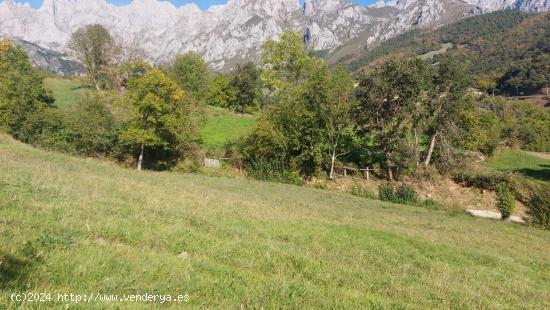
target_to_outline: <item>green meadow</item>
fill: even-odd
[[[341,193],[287,185],[199,175],[127,170],[110,163],[43,151],[27,146],[1,134],[0,142],[0,308],[83,309],[152,309],[161,305],[152,303],[101,303],[73,304],[65,302],[19,303],[11,300],[12,293],[35,292],[86,294],[187,294],[190,302],[163,304],[164,308],[316,309],[449,308],[455,309],[476,308],[541,309],[550,308],[550,232],[526,226],[468,217],[461,213],[450,214],[443,210],[390,204]]]
[[[51,90],[54,96],[55,100],[55,105],[60,108],[64,107],[69,106],[78,102],[85,91],[86,91],[87,87],[75,81],[67,79],[50,77],[44,80],[44,85],[47,89]]]
[[[486,163],[485,165],[496,170],[514,172],[539,180],[550,182],[550,160],[538,157],[527,152],[519,150],[508,150],[497,154]]]

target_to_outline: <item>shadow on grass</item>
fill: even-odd
[[[88,86],[78,86],[74,87],[71,87],[70,90],[72,91],[87,90],[93,90],[93,88]]]
[[[25,286],[29,277],[33,265],[40,262],[37,252],[31,246],[27,245],[24,249],[15,254],[8,254],[1,250],[0,251],[0,289],[23,287]]]
[[[543,164],[545,165],[538,165],[543,169],[529,169],[527,168],[514,170],[514,172],[517,172],[529,177],[539,180],[550,182],[550,165]]]

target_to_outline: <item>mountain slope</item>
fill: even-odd
[[[375,64],[389,57],[426,55],[434,58],[434,62],[439,61],[444,58],[451,58],[465,63],[472,74],[481,74],[495,76],[504,74],[510,67],[527,59],[534,59],[539,56],[547,55],[550,50],[548,38],[550,38],[550,13],[528,14],[513,10],[507,10],[469,18],[433,31],[424,31],[418,30],[405,33],[386,41],[371,49],[361,49],[342,57],[336,52],[328,56],[328,61],[333,64],[339,63],[345,65],[352,71],[356,71],[370,64]],[[442,46],[446,47],[443,53],[431,52],[441,50]],[[346,45],[340,49],[345,51]]]
[[[139,172],[120,168],[113,165],[34,149],[0,134],[0,262],[0,307],[17,308],[28,306],[11,300],[10,295],[24,290],[53,293],[54,302],[40,303],[42,307],[79,307],[69,302],[57,302],[57,293],[92,294],[186,294],[190,296],[188,306],[205,308],[453,308],[547,308],[550,304],[550,279],[547,272],[550,267],[550,232],[496,221],[477,219],[424,208],[393,205],[338,193],[278,184],[170,173]],[[96,302],[98,308],[135,307],[137,303],[114,303]],[[181,309],[182,303],[165,303],[166,308]],[[143,307],[159,305],[140,303]]]
[[[83,65],[79,62],[73,59],[69,59],[59,52],[42,47],[38,45],[24,40],[20,40],[12,38],[5,38],[18,45],[28,53],[30,63],[34,66],[64,76],[77,75],[85,71]],[[1,35],[0,39],[2,39]]]

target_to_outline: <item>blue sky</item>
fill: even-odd
[[[178,6],[188,3],[193,2],[203,9],[207,9],[210,5],[221,4],[226,2],[226,0],[168,0]],[[43,1],[41,0],[16,0],[16,2],[24,2],[31,3],[35,8],[40,7]],[[367,5],[376,2],[375,0],[352,0],[352,1],[360,4]],[[121,5],[123,4],[127,4],[131,2],[131,0],[107,0],[112,3]],[[303,2],[303,0],[300,1]]]

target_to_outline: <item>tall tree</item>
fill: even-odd
[[[429,92],[426,107],[427,133],[430,137],[430,141],[424,163],[425,168],[430,164],[435,146],[439,138],[445,138],[448,142],[452,137],[453,133],[457,132],[457,125],[460,121],[461,116],[465,111],[467,107],[466,97],[466,90],[469,82],[463,66],[456,62],[449,61],[439,64],[437,72],[434,75],[432,81],[432,87]]]
[[[391,61],[380,66],[362,76],[356,93],[359,103],[356,116],[360,131],[365,135],[374,134],[380,151],[384,157],[384,163],[387,170],[387,177],[392,182],[394,178],[393,169],[403,143],[410,131],[415,109],[417,108],[423,90],[429,77],[427,65],[422,61],[417,59],[399,61]]]
[[[329,178],[333,180],[335,163],[338,158],[350,152],[353,146],[356,134],[356,125],[352,116],[355,106],[355,101],[353,97],[354,83],[353,79],[342,67],[338,67],[334,72],[328,81],[328,99],[321,103],[320,116],[322,123],[322,130],[327,151],[330,161]]]
[[[152,69],[143,76],[130,79],[126,101],[132,113],[132,117],[129,128],[121,134],[121,141],[137,146],[139,150],[137,169],[142,170],[144,155],[146,148],[179,151],[191,145],[196,134],[192,116],[192,107],[185,99],[184,91],[161,71],[157,69]]]
[[[25,142],[29,142],[31,136],[40,130],[38,124],[30,123],[31,119],[40,120],[36,117],[32,118],[31,116],[39,113],[53,104],[54,100],[52,94],[43,87],[43,80],[44,76],[38,71],[32,67],[27,55],[20,47],[16,47],[6,40],[0,40],[0,130],[4,130],[15,137]]]
[[[263,83],[277,93],[285,90],[294,88],[306,80],[311,71],[311,67],[316,64],[316,60],[310,57],[308,52],[305,46],[301,35],[292,31],[287,31],[282,34],[279,41],[269,40],[262,47],[262,56],[263,68],[261,76]]]
[[[201,55],[195,52],[188,52],[188,53],[177,56],[174,63],[172,65],[169,70],[169,74],[172,79],[177,82],[178,85],[189,94],[198,99],[204,99],[208,87],[208,83],[210,79],[210,71],[208,66]]]
[[[77,58],[83,63],[86,69],[89,80],[97,90],[104,89],[108,86],[109,74],[110,67],[115,61],[116,56],[119,52],[114,40],[106,28],[98,24],[93,24],[81,28],[72,34],[71,38],[68,45],[75,53]]]
[[[230,85],[234,88],[236,97],[233,105],[238,112],[244,113],[248,107],[252,107],[256,105],[259,97],[259,72],[254,63],[249,62],[244,65],[238,65],[235,71],[235,73]]]
[[[251,134],[244,148],[243,152],[249,161],[260,160],[275,160],[285,166],[306,176],[311,176],[317,173],[325,158],[323,151],[323,137],[321,133],[321,121],[319,117],[321,103],[325,102],[328,97],[328,69],[323,62],[309,56],[301,38],[296,32],[285,32],[279,41],[269,41],[263,46],[262,55],[263,62],[262,81],[272,92],[270,96],[273,104],[266,108],[258,123],[256,130]]]

